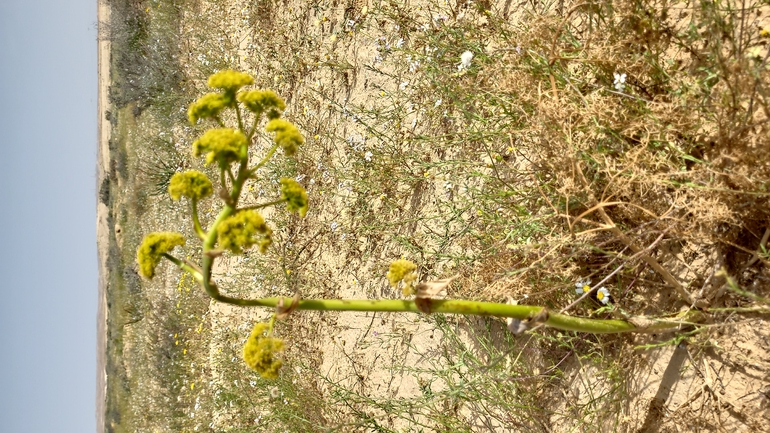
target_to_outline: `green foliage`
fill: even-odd
[[[137,261],[139,265],[141,274],[150,280],[154,277],[155,269],[164,254],[170,251],[177,246],[181,246],[185,245],[185,239],[182,234],[173,232],[153,232],[145,236],[137,252]]]
[[[189,170],[181,173],[177,173],[171,178],[169,186],[169,193],[173,199],[178,201],[183,195],[194,201],[200,200],[212,194],[213,190],[212,184],[208,177],[203,173],[195,170]]]
[[[199,139],[193,143],[193,155],[198,157],[207,152],[206,162],[207,166],[216,160],[222,169],[231,163],[239,160],[244,152],[248,142],[247,138],[242,132],[228,128],[210,129]]]
[[[248,366],[259,373],[263,378],[270,379],[277,379],[279,371],[282,365],[282,361],[276,357],[277,353],[282,352],[284,348],[284,344],[283,340],[271,337],[272,331],[269,323],[257,323],[253,329],[243,349],[243,356],[244,360]]]
[[[301,218],[306,215],[308,208],[308,197],[305,188],[294,180],[290,178],[280,178],[282,199],[287,201],[287,209],[292,212],[297,212]]]
[[[272,242],[271,235],[272,231],[266,224],[263,217],[256,211],[252,210],[243,210],[227,218],[221,222],[218,232],[218,239],[221,247],[231,251],[235,254],[242,254],[244,249],[249,249],[253,244],[258,244],[262,253],[265,253]]]

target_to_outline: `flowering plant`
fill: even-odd
[[[212,120],[217,127],[209,130],[191,145],[193,156],[205,158],[206,165],[214,164],[219,173],[218,195],[223,204],[214,222],[207,229],[201,225],[198,214],[198,202],[213,195],[216,186],[206,174],[194,170],[178,173],[170,179],[169,194],[177,201],[185,197],[189,205],[195,234],[203,244],[199,263],[177,258],[171,254],[173,249],[186,244],[185,235],[173,232],[156,232],[147,234],[136,253],[140,274],[152,280],[163,257],[190,274],[213,300],[235,305],[273,307],[276,311],[269,323],[257,323],[245,345],[243,355],[246,363],[264,378],[276,378],[283,362],[276,356],[284,349],[284,341],[273,336],[274,320],[284,318],[295,310],[377,311],[470,314],[509,318],[516,321],[515,329],[520,333],[536,324],[574,331],[601,333],[672,329],[693,318],[691,314],[672,320],[648,321],[587,319],[549,311],[544,307],[460,300],[439,299],[438,294],[448,289],[457,276],[439,280],[418,282],[418,265],[405,259],[397,260],[391,264],[387,277],[393,287],[402,289],[403,297],[414,297],[409,300],[302,300],[297,292],[293,298],[279,297],[255,299],[236,298],[222,294],[212,275],[214,261],[226,251],[237,255],[256,245],[262,253],[267,253],[272,242],[272,229],[257,209],[285,204],[288,211],[305,218],[308,208],[308,194],[296,180],[285,178],[280,180],[280,197],[273,201],[254,206],[242,206],[240,201],[245,181],[256,178],[259,168],[265,165],[281,147],[286,157],[293,157],[304,143],[304,137],[294,124],[281,118],[285,102],[271,90],[241,90],[255,81],[248,74],[227,70],[212,75],[208,81],[209,86],[218,91],[206,94],[191,105],[188,111],[189,122],[195,124],[202,120]],[[272,145],[260,161],[252,165],[248,151],[263,116],[267,119],[265,132],[274,133]],[[220,115],[226,110],[234,110],[238,128],[228,128]],[[463,53],[461,66],[467,69],[472,58],[472,52]],[[598,290],[599,300],[605,304],[609,301],[609,292],[602,288]],[[576,292],[588,292],[588,282],[580,282]]]

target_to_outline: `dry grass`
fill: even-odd
[[[167,347],[174,377],[155,376],[174,385],[132,389],[133,404],[120,410],[134,414],[163,403],[152,394],[166,389],[173,409],[161,410],[145,428],[209,431],[665,431],[694,426],[704,431],[750,431],[762,423],[767,362],[736,357],[735,337],[762,354],[762,321],[752,315],[736,315],[736,308],[761,306],[770,296],[767,243],[770,226],[770,152],[768,40],[759,31],[768,28],[765,3],[621,1],[563,3],[421,2],[408,6],[383,0],[364,3],[187,1],[168,6],[149,2],[143,15],[153,37],[164,38],[162,20],[174,19],[174,39],[180,45],[178,95],[133,101],[143,108],[130,138],[127,168],[134,197],[149,197],[165,179],[150,170],[201,164],[182,153],[203,128],[189,128],[172,101],[190,101],[205,91],[204,78],[226,66],[252,72],[259,87],[271,87],[288,101],[287,118],[298,124],[309,140],[297,160],[272,162],[250,188],[249,201],[273,195],[275,178],[286,173],[306,185],[313,209],[301,222],[278,211],[270,217],[275,229],[275,251],[269,256],[224,257],[218,276],[223,289],[238,295],[287,295],[300,287],[306,297],[396,297],[383,281],[388,262],[403,255],[419,263],[421,279],[461,273],[451,297],[519,302],[562,310],[575,300],[574,283],[580,279],[603,280],[612,297],[608,308],[589,298],[568,311],[585,316],[669,315],[694,305],[716,309],[707,323],[678,336],[600,337],[545,330],[514,338],[499,321],[457,318],[307,314],[278,327],[290,343],[285,372],[276,384],[260,381],[236,359],[250,324],[264,313],[224,311],[168,287],[185,287],[169,268],[165,284],[142,284],[146,319],[136,324],[148,335],[180,334],[196,351]],[[166,199],[123,200],[129,208],[123,267],[130,265],[141,232],[162,229],[191,230],[188,220]],[[730,406],[708,405],[725,373],[714,365],[741,366],[747,374],[730,373],[734,385],[721,385]],[[678,395],[645,391],[669,380],[682,384]],[[151,340],[135,352],[136,363],[158,351]],[[459,72],[460,55],[467,50],[475,54],[469,68]],[[203,205],[204,223],[215,215],[215,202]],[[126,416],[118,431],[131,430],[139,418]],[[687,408],[696,400],[709,410],[697,414]],[[146,145],[163,133],[164,148]],[[664,376],[682,363],[682,375]],[[614,74],[626,74],[622,90]],[[182,158],[169,166],[167,155]]]

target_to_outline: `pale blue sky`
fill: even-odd
[[[0,0],[0,240],[0,275],[2,279],[2,299],[0,303],[0,433],[94,432],[95,426],[97,274],[96,230],[97,77],[96,12],[97,0]]]

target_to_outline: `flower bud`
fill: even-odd
[[[212,184],[208,177],[203,173],[195,170],[190,170],[180,173],[174,174],[170,180],[169,187],[169,193],[173,200],[178,200],[184,195],[194,201],[204,198],[212,194],[213,190]]]
[[[410,261],[402,259],[394,261],[390,265],[387,277],[392,287],[396,289],[402,280],[404,284],[402,291],[404,296],[408,296],[414,293],[414,281],[416,280],[417,276],[415,272],[417,265]]]
[[[254,82],[253,78],[248,74],[231,70],[225,70],[218,72],[209,77],[208,82],[209,87],[223,90],[225,94],[234,95],[242,86],[252,85]]]
[[[304,217],[306,215],[308,207],[308,197],[304,187],[294,180],[289,178],[280,178],[282,199],[286,200],[287,204],[287,208],[290,212],[297,211],[300,217]]]
[[[304,143],[304,138],[296,127],[291,123],[282,119],[274,119],[267,123],[265,130],[268,132],[276,132],[275,138],[275,142],[280,145],[288,156],[293,156],[296,152],[299,146]]]
[[[201,138],[200,138],[193,143],[193,155],[197,157],[204,153],[208,153],[206,159],[207,165],[216,160],[221,166],[225,166],[240,159],[242,147],[246,146],[247,142],[247,138],[242,132],[227,128],[209,129]]]
[[[182,234],[173,232],[153,232],[145,236],[137,252],[137,261],[142,275],[149,279],[153,279],[155,268],[159,263],[163,254],[168,252],[177,246],[185,245],[185,239]]]
[[[281,113],[285,108],[285,102],[276,94],[270,90],[254,90],[250,91],[244,91],[239,93],[237,98],[251,111],[258,117],[265,113],[270,120],[280,117]]]
[[[266,224],[263,217],[257,212],[253,210],[243,210],[223,220],[220,224],[218,230],[218,240],[221,247],[229,250],[236,254],[242,254],[244,249],[248,249],[253,245],[259,243],[261,252],[265,252],[267,247],[272,242],[271,238],[272,230]]]
[[[232,100],[224,95],[217,93],[207,93],[189,106],[188,113],[188,118],[191,124],[195,125],[199,119],[210,118],[216,117],[226,107],[231,104]]]
[[[243,348],[243,356],[244,360],[248,366],[259,373],[263,378],[270,379],[277,379],[279,370],[282,366],[282,360],[276,358],[276,354],[283,351],[284,347],[283,340],[271,337],[269,335],[269,324],[265,323],[257,323],[253,329]],[[265,335],[267,331],[268,335]]]

